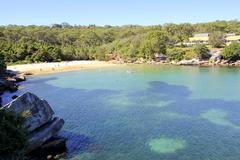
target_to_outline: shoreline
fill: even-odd
[[[13,65],[7,66],[7,70],[9,70],[17,73],[18,74],[33,75],[37,75],[55,73],[69,71],[79,70],[84,69],[95,69],[99,68],[114,67],[119,65],[110,62],[104,61],[89,61],[85,60],[83,61],[68,61],[58,62],[54,62],[46,63],[48,62],[43,63],[23,64]]]
[[[228,68],[235,67],[240,67],[240,62],[231,64],[225,63],[220,64],[222,63],[217,64],[205,61],[201,62],[201,61],[197,63],[193,62],[186,64],[180,64],[169,62],[153,62],[155,61],[140,63],[127,63],[116,61],[102,61],[84,60],[82,61],[71,61],[55,62],[43,63],[23,64],[13,65],[7,66],[7,70],[12,71],[18,74],[31,75],[38,75],[55,73],[62,72],[78,70],[87,69],[92,69],[103,68],[120,66],[125,65],[142,65],[146,64],[151,65],[163,65],[180,66],[184,66],[203,67],[230,67]]]

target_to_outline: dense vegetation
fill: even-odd
[[[13,113],[7,113],[2,110],[0,110],[0,159],[19,160],[24,159],[25,150],[26,144],[26,137],[25,132],[22,128],[21,126],[23,122],[23,118],[22,118],[18,116]]]
[[[240,47],[239,43],[231,43],[230,45],[225,48],[222,54],[223,58],[229,61],[235,61],[240,59]]]
[[[5,58],[3,53],[0,53],[0,75],[1,77],[2,73],[4,73],[6,69],[6,67]]]
[[[240,22],[235,20],[232,21],[219,21],[207,23],[189,24],[190,23],[180,24],[167,24],[160,26],[150,26],[146,27],[140,26],[123,26],[119,27],[115,26],[108,26],[100,27],[92,25],[88,26],[72,26],[66,23],[59,24],[55,24],[51,26],[16,26],[12,25],[0,27],[0,55],[4,55],[6,63],[15,63],[41,62],[49,61],[47,62],[67,60],[91,60],[96,59],[101,60],[118,59],[122,59],[126,61],[134,61],[140,58],[151,60],[154,56],[155,53],[167,55],[169,60],[177,60],[194,58],[195,57],[206,58],[205,54],[201,57],[202,51],[207,51],[204,46],[196,47],[185,47],[181,44],[195,33],[210,33],[210,44],[214,47],[224,47],[222,34],[227,33],[233,33],[240,34]],[[200,52],[195,53],[199,48]],[[175,47],[177,43],[179,47]]]

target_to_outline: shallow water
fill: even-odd
[[[149,66],[135,66],[89,70],[84,70],[31,77],[27,82],[23,84],[24,88],[20,92],[30,91],[49,101],[50,104],[54,109],[57,115],[64,118],[66,122],[61,134],[69,138],[68,143],[68,159],[93,160],[239,160],[240,154],[240,70],[236,68],[209,68],[187,67],[155,66],[147,65]]]

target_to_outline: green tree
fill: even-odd
[[[142,55],[144,55],[143,59],[144,58],[149,59],[153,59],[155,53],[162,54],[166,55],[166,51],[167,45],[166,45],[168,38],[165,32],[161,31],[152,31],[148,33],[142,42],[140,47],[140,51]]]
[[[72,60],[76,60],[77,59],[76,56],[76,51],[74,47],[70,45],[68,46],[66,46],[61,49],[62,51],[63,60],[71,61]]]
[[[102,40],[101,39],[95,32],[90,31],[88,32],[87,32],[81,35],[77,41],[76,42],[76,46],[79,47],[87,48],[92,47],[100,46],[102,44]]]
[[[8,113],[2,110],[0,110],[0,159],[5,159],[14,160],[12,159],[24,160],[25,158],[24,159],[25,150],[27,142],[25,131],[22,127],[22,122],[23,124],[24,119],[20,117],[13,113]]]
[[[127,38],[135,35],[137,34],[132,31],[133,30],[128,29],[126,30],[125,30],[122,32],[121,33],[120,38]]]
[[[6,68],[5,58],[4,54],[0,52],[0,74],[3,74],[5,72]]]
[[[210,51],[206,45],[200,45],[202,44],[198,45],[195,46],[193,51],[194,51],[199,59],[204,60],[209,59],[211,56],[209,52],[210,52]]]
[[[189,60],[195,58],[197,58],[198,57],[196,53],[196,51],[195,53],[193,49],[190,49],[185,51],[184,59]]]
[[[184,57],[186,53],[185,49],[181,48],[171,48],[173,49],[168,49],[167,51],[167,55],[168,59],[172,61],[172,60],[176,60],[179,61],[183,59],[184,59]]]
[[[225,40],[223,34],[220,32],[213,32],[212,34],[211,32],[209,39],[209,43],[215,48],[220,48],[224,46],[225,42]]]
[[[50,53],[44,48],[45,49],[41,49],[36,52],[32,55],[31,60],[34,62],[52,62],[54,59]]]
[[[109,60],[109,56],[112,52],[112,48],[111,45],[109,45],[105,44],[105,45],[100,46],[96,49],[95,56],[94,55],[95,59],[102,61],[106,61]]]
[[[235,61],[240,59],[240,44],[235,42],[232,43],[224,49],[222,54],[223,58],[224,59],[230,61]]]
[[[193,33],[210,33],[210,43],[215,47],[224,47],[222,34],[229,33],[233,33],[240,34],[240,21],[236,20],[230,21],[218,21],[206,23],[201,23],[191,24],[187,23],[181,24],[170,24],[154,26],[144,26],[128,25],[119,27],[109,26],[101,27],[93,25],[85,26],[72,26],[66,23],[59,24],[55,24],[51,26],[18,26],[16,25],[0,26],[0,51],[5,57],[6,63],[12,63],[42,61],[78,60],[85,59],[98,59],[101,54],[97,57],[97,52],[106,50],[108,52],[105,45],[112,49],[112,56],[123,59],[127,61],[133,61],[139,58],[151,59],[154,57],[154,53],[159,53],[166,54],[166,50],[172,51],[167,53],[170,59],[181,59],[184,53],[177,48],[176,50],[171,50],[175,45],[187,41],[189,37],[193,35]],[[186,53],[183,58],[197,57],[204,58],[196,54],[192,49],[186,50],[183,49]]]
[[[102,38],[103,43],[110,43],[114,41],[115,40],[115,36],[113,31],[106,31],[107,32],[103,32],[101,35],[101,40]]]

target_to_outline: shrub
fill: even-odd
[[[20,117],[13,113],[8,113],[0,109],[0,159],[17,159],[19,160],[24,159],[25,150],[26,144],[26,136],[25,131],[22,127],[22,124],[24,120],[22,117]]]
[[[224,49],[222,54],[223,58],[224,59],[230,61],[235,61],[240,59],[240,44],[239,44],[235,42],[232,43]]]
[[[189,49],[191,50],[186,50],[186,52],[184,56],[184,59],[189,60],[195,58],[197,58],[197,56],[193,49]]]
[[[165,55],[166,54],[166,50],[167,44],[166,46],[168,38],[166,33],[162,31],[152,31],[148,33],[147,32],[146,36],[142,42],[140,48],[140,53],[142,53],[143,54],[145,59],[152,59],[154,58],[154,54],[156,53]]]
[[[168,49],[167,51],[167,55],[168,59],[172,61],[173,60],[179,61],[183,59],[184,59],[185,53],[186,55],[186,50],[182,48],[171,48],[173,49]]]
[[[223,34],[220,32],[213,32],[212,34],[211,32],[209,39],[209,43],[213,46],[211,47],[219,48],[223,47],[225,43],[224,41],[225,41]]]
[[[98,47],[95,52],[95,57],[94,58],[101,61],[105,61],[109,60],[109,57],[108,56],[111,52],[111,47],[108,45],[103,45],[99,47]]]
[[[206,45],[203,45],[199,44],[201,45],[197,45],[194,47],[194,51],[199,59],[201,59],[206,60],[204,59],[208,59],[212,56],[209,54],[210,51]]]
[[[1,52],[0,55],[0,74],[4,73],[6,69],[5,57],[4,56]]]

